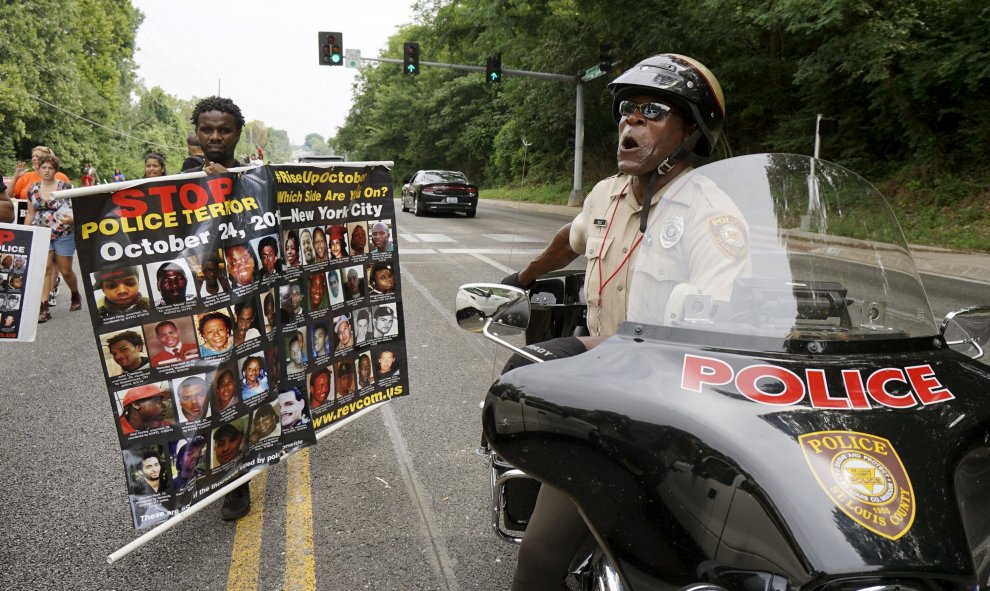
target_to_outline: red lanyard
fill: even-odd
[[[640,234],[618,266],[603,282],[602,277],[602,269],[604,261],[602,256],[607,240],[620,200],[624,198],[626,189],[629,185],[628,180],[625,186],[615,201],[615,205],[599,250],[598,259],[599,285],[598,300],[598,305],[602,306],[602,294],[606,286],[625,265],[643,239],[643,235]],[[644,203],[644,207],[648,205]]]

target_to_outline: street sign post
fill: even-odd
[[[594,65],[596,66],[589,67],[582,76],[581,80],[585,82],[595,79],[602,76],[607,73],[602,70],[599,65]]]
[[[359,49],[345,49],[345,67],[352,68],[361,68],[361,53]]]

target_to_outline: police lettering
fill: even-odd
[[[732,383],[740,394],[757,403],[776,406],[792,406],[807,400],[813,408],[853,410],[869,410],[875,403],[884,407],[902,409],[954,400],[954,395],[940,382],[929,364],[901,368],[883,368],[875,370],[867,376],[855,369],[844,369],[840,371],[842,391],[830,392],[826,377],[826,369],[806,368],[802,375],[792,370],[769,364],[753,364],[736,371],[728,363],[715,358],[686,354],[683,361],[681,384],[682,389],[700,393],[703,386],[722,386]]]

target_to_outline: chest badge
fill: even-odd
[[[671,248],[677,244],[683,235],[684,229],[684,219],[680,216],[674,216],[664,221],[660,234],[660,238],[661,246],[666,249]]]

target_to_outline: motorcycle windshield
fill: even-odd
[[[630,288],[628,318],[630,322],[783,339],[837,340],[896,339],[938,335],[926,294],[896,218],[883,196],[868,181],[841,166],[802,155],[759,154],[726,159],[699,168],[677,178],[651,213],[646,233],[638,247]]]

